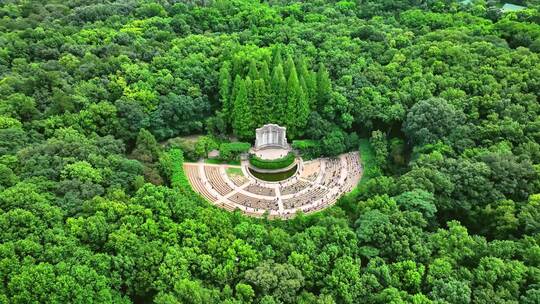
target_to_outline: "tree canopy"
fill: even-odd
[[[540,3],[536,0],[512,1],[527,8],[516,12],[502,12],[500,1],[414,0],[210,1],[5,0],[0,3],[0,303],[329,303],[540,303]],[[249,149],[256,128],[269,122],[287,126],[289,138],[306,159],[360,149],[363,169],[360,185],[330,208],[310,215],[300,214],[288,221],[251,218],[214,207],[192,191],[182,168],[184,159],[197,159],[218,148],[230,162]]]

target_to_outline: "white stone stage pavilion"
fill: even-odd
[[[288,146],[286,136],[286,128],[275,124],[267,124],[259,128],[256,129],[256,136],[255,149],[261,149],[267,147],[272,147],[279,148],[288,149]]]
[[[291,149],[287,142],[286,135],[286,128],[275,124],[268,124],[256,129],[256,136],[255,147],[250,151],[262,159],[269,159],[267,160],[277,159],[285,156],[289,153]]]

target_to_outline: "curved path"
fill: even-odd
[[[334,204],[342,194],[348,192],[356,186],[362,175],[362,170],[358,152],[351,152],[332,159],[326,158],[321,158],[305,162],[300,159],[299,168],[295,175],[281,182],[268,182],[260,180],[251,175],[248,170],[249,162],[243,160],[240,166],[207,164],[202,161],[195,163],[184,163],[184,169],[193,189],[215,205],[230,211],[237,209],[248,215],[260,217],[267,213],[270,218],[291,218],[300,210],[306,213],[316,212]],[[227,172],[228,168],[242,169],[234,172]]]

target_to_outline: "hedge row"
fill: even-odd
[[[182,149],[174,148],[169,151],[169,152],[164,154],[160,160],[161,166],[163,170],[165,175],[169,180],[170,184],[173,189],[179,189],[183,191],[191,191],[191,186],[187,178],[183,169],[184,158]]]
[[[272,160],[265,160],[261,159],[254,155],[253,154],[250,158],[250,164],[255,167],[262,169],[269,169],[269,170],[285,168],[289,166],[294,162],[295,158],[295,154],[293,153],[288,153],[287,155],[281,158]]]

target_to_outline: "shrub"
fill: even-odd
[[[355,132],[348,134],[337,129],[327,134],[326,134],[322,140],[294,140],[292,143],[292,147],[300,152],[300,153],[305,160],[316,158],[322,156],[335,156],[348,151],[354,150],[358,147],[359,141],[357,134]]]
[[[234,142],[232,143],[222,143],[219,148],[220,156],[221,159],[227,161],[236,160],[241,153],[247,153],[249,150],[251,146],[249,143],[241,142]]]
[[[171,151],[174,149],[179,149],[182,151],[183,157],[189,161],[197,161],[200,156],[197,154],[196,149],[196,145],[197,141],[190,139],[189,139],[178,137],[170,139],[167,143],[167,147],[171,147]]]
[[[328,156],[336,156],[340,154],[345,152],[347,148],[346,141],[346,133],[338,129],[336,129],[325,135],[322,141],[321,145],[322,149],[322,153]]]
[[[294,140],[292,143],[292,147],[300,152],[300,153],[305,160],[310,159],[318,157],[321,155],[320,145],[321,145],[320,141],[316,140]]]
[[[208,153],[212,150],[219,148],[219,145],[217,141],[211,136],[201,136],[195,145],[195,152],[196,154],[199,158],[204,157],[208,157]]]

